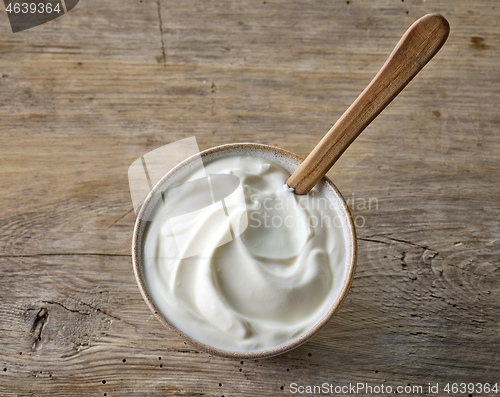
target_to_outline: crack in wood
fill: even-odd
[[[71,309],[61,303],[53,301],[43,301],[44,303],[57,305],[70,312],[77,313],[83,315],[91,315],[91,312],[84,311],[76,309]],[[97,307],[96,307],[84,302],[79,302],[79,304],[86,306],[95,311],[102,314],[121,321],[121,318],[118,317],[106,312],[106,311]]]
[[[429,252],[428,258],[431,259],[435,258],[439,253],[439,252],[430,248],[426,246],[414,243],[408,241],[387,236],[386,234],[382,236],[378,236],[388,240],[405,244],[424,250],[424,253]],[[370,236],[363,237],[359,237],[356,239],[363,241],[378,243],[386,245],[391,245],[391,243],[389,242],[372,238],[373,237],[377,237],[375,234]],[[407,251],[403,251],[403,253],[406,257]],[[401,259],[404,260],[404,258]]]
[[[91,313],[78,310],[79,309],[71,309],[67,307],[61,303],[53,301],[43,301],[44,303],[49,304],[56,305],[61,307],[67,311],[84,315],[90,315]]]
[[[390,245],[391,244],[384,241],[378,240],[367,238],[358,237],[357,239],[363,241],[378,243],[386,245]]]
[[[429,250],[434,251],[430,249],[429,248],[429,247],[421,245],[404,240],[400,239],[393,238],[388,236],[386,236],[387,239],[393,241],[402,243],[410,245],[416,247],[426,250]]]
[[[34,350],[38,348],[41,342],[43,329],[48,320],[49,311],[47,307],[43,307],[39,309],[39,310],[34,320],[30,331],[33,335],[33,340],[32,349]]]
[[[408,252],[409,251],[402,251],[401,258],[400,256],[401,265],[404,269],[407,265],[407,264],[405,260],[406,256]]]
[[[80,302],[81,304],[90,308],[98,312],[110,317],[121,321],[121,318],[120,318],[109,313],[103,309],[101,309],[97,307],[95,307],[89,304],[84,302]]]
[[[164,40],[163,35],[163,22],[161,12],[161,5],[160,0],[157,0],[158,10],[159,22],[160,34],[161,38],[161,42],[163,61],[163,65],[166,66],[166,56]]]
[[[383,245],[390,246],[397,243],[408,245],[422,250],[421,259],[424,264],[431,266],[433,265],[432,261],[439,253],[438,251],[431,249],[427,246],[411,242],[406,240],[394,238],[387,235],[371,235],[364,237],[358,237],[358,240],[370,242]],[[407,256],[409,252],[407,247],[399,247],[397,251],[401,251],[399,258],[401,266],[403,270],[407,268],[408,264],[407,260]],[[411,280],[416,280],[417,276],[411,276]],[[442,275],[442,272],[439,273]]]

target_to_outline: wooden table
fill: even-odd
[[[366,384],[374,386],[398,386],[423,387],[422,395],[444,395],[447,382],[500,383],[500,116],[500,8],[497,0],[471,1],[352,0],[348,1],[153,0],[86,0],[64,17],[30,30],[12,35],[5,12],[0,13],[0,275],[0,396],[289,396],[297,386]],[[329,174],[349,203],[358,228],[359,260],[351,291],[336,317],[309,342],[289,353],[270,359],[239,361],[214,357],[194,350],[160,325],[144,303],[133,276],[130,249],[134,220],[127,177],[128,166],[142,154],[179,139],[196,136],[201,150],[225,143],[248,141],[280,146],[304,157],[372,78],[410,23],[428,12],[441,12],[451,23],[451,34],[442,51],[348,150]],[[419,390],[408,389],[405,395],[418,395]],[[439,392],[427,388],[439,383]]]

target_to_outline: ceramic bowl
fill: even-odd
[[[197,349],[219,356],[234,358],[260,358],[274,356],[288,351],[297,347],[307,341],[321,329],[335,313],[346,296],[353,278],[356,261],[356,237],[355,228],[347,204],[338,190],[329,178],[324,177],[317,185],[323,195],[335,206],[341,221],[346,243],[347,267],[344,272],[345,276],[339,293],[324,316],[313,326],[301,335],[279,346],[262,350],[245,352],[225,350],[205,344],[193,338],[173,325],[165,314],[160,311],[152,297],[145,281],[144,270],[142,262],[142,243],[148,217],[157,205],[163,191],[172,186],[184,175],[189,174],[199,162],[199,156],[194,156],[187,159],[175,167],[162,178],[151,191],[145,200],[138,215],[133,234],[132,253],[134,272],[141,293],[151,311],[160,322],[183,340]],[[239,144],[231,144],[215,147],[201,152],[201,158],[205,165],[216,160],[233,156],[248,156],[261,158],[275,163],[292,173],[303,160],[294,154],[279,148],[265,145],[249,143],[241,143]]]

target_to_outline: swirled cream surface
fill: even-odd
[[[341,220],[333,205],[314,188],[307,196],[297,196],[284,184],[290,173],[275,164],[260,158],[235,156],[214,161],[204,167],[205,173],[188,176],[180,185],[166,192],[151,216],[143,238],[143,264],[145,281],[155,304],[172,324],[187,335],[203,343],[220,349],[245,352],[256,351],[279,346],[308,331],[326,314],[338,296],[344,282],[347,265],[347,247]]]

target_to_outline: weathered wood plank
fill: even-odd
[[[15,67],[20,65],[25,57],[39,55],[49,62],[60,57],[77,62],[87,61],[91,59],[112,59],[118,62],[128,63],[132,62],[153,63],[162,62],[161,35],[157,4],[150,1],[143,1],[106,3],[95,0],[79,1],[77,6],[67,14],[43,25],[13,35],[6,14],[3,14],[0,26],[0,34],[2,38],[2,60],[7,60]]]

